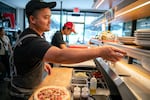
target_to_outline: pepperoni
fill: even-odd
[[[63,100],[63,96],[64,97],[67,95],[63,89],[55,88],[46,88],[48,89],[44,89],[39,92],[37,96],[39,100],[43,100],[47,99],[52,100]]]

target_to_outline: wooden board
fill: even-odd
[[[88,67],[95,68],[96,66],[93,60],[87,60],[89,61],[80,62],[82,63],[69,64],[61,64],[61,66],[72,67]]]

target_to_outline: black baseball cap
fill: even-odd
[[[55,7],[56,6],[56,2],[44,2],[40,0],[30,0],[26,5],[25,9],[26,13],[26,14],[28,17],[34,13],[34,12],[43,8],[45,8],[49,7],[50,9]]]

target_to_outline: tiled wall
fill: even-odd
[[[148,18],[145,18],[137,20],[137,24],[136,29],[150,29],[150,17],[146,17]]]

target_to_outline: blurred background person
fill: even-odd
[[[60,31],[56,31],[56,32],[53,36],[52,38],[51,45],[55,46],[62,49],[67,48],[67,43],[64,41],[63,36],[64,35],[69,35],[73,32],[76,33],[74,29],[74,24],[71,22],[66,22]],[[50,63],[49,63],[53,68],[54,64]],[[55,64],[55,66],[60,66],[56,64]]]
[[[5,69],[5,77],[6,79],[10,78],[10,73],[9,58],[10,54],[12,51],[12,50],[11,46],[10,41],[7,35],[5,35],[5,32],[3,27],[0,27],[0,62],[4,65]]]
[[[65,48],[67,48],[67,45],[63,38],[63,35],[69,35],[73,32],[76,33],[74,29],[74,24],[71,22],[66,22],[60,31],[56,31],[56,32],[52,38],[51,44],[54,46],[55,46],[62,49]]]

